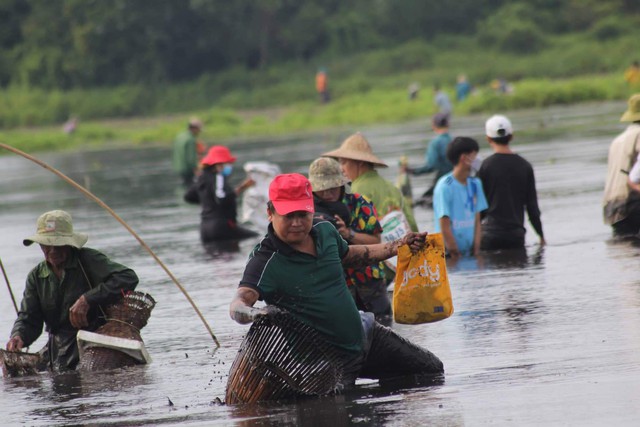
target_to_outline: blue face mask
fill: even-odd
[[[229,176],[232,172],[233,168],[232,165],[227,164],[225,165],[224,166],[222,172],[221,172],[224,177]]]

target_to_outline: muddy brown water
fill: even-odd
[[[73,213],[76,229],[90,233],[89,245],[134,268],[142,280],[138,288],[153,295],[158,303],[142,333],[153,362],[146,366],[87,375],[72,373],[0,380],[0,418],[3,425],[334,425],[636,425],[640,418],[640,245],[632,241],[615,242],[600,216],[608,144],[623,127],[618,121],[625,103],[608,103],[511,113],[516,131],[515,149],[534,164],[547,246],[539,249],[533,230],[528,226],[526,253],[463,260],[449,269],[456,313],[451,318],[434,324],[393,327],[401,334],[436,353],[444,362],[446,374],[442,384],[414,387],[399,384],[383,388],[375,382],[362,382],[348,395],[300,402],[234,407],[217,404],[217,398],[223,399],[228,371],[247,327],[229,320],[228,307],[255,239],[228,246],[204,248],[198,240],[198,208],[181,203],[181,188],[170,170],[168,148],[41,154],[37,156],[87,186],[134,229],[183,284],[204,315],[222,345],[219,350],[183,295],[137,241],[107,213],[49,172],[15,155],[0,156],[0,254],[16,298],[20,299],[27,273],[43,257],[37,247],[22,247],[22,239],[33,232],[38,214],[57,207]],[[310,161],[348,134],[340,133],[275,141],[267,138],[231,148],[241,161],[266,160],[277,162],[284,171],[305,171]],[[398,157],[407,153],[414,165],[422,160],[429,129],[424,122],[403,125],[363,128],[376,153],[392,165],[382,175],[395,180]],[[453,134],[478,137],[483,157],[491,153],[481,137],[484,115],[454,119]],[[16,316],[4,282],[0,290],[0,326],[4,345]],[[415,208],[420,229],[432,229],[432,210]],[[424,192],[432,176],[412,178],[415,196]],[[243,176],[239,163],[234,174],[236,180]],[[31,348],[36,351],[44,343],[41,337]]]

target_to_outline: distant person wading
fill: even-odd
[[[197,137],[201,132],[203,125],[200,120],[193,118],[188,122],[188,128],[177,135],[173,143],[172,161],[173,169],[181,178],[183,184],[186,188],[192,184],[198,164],[198,144]]]
[[[236,157],[232,156],[228,148],[223,146],[212,146],[202,162],[202,172],[184,195],[184,201],[202,205],[200,233],[202,242],[209,242],[217,240],[248,238],[258,234],[253,231],[237,225],[237,208],[236,204],[237,196],[254,183],[251,179],[247,179],[234,189],[230,187],[228,180],[232,170],[232,164],[236,161]]]
[[[539,237],[541,246],[545,243],[537,197],[537,193],[533,168],[529,162],[512,150],[509,144],[513,139],[513,126],[507,117],[500,115],[494,115],[486,121],[485,128],[487,140],[495,153],[483,161],[478,173],[489,205],[488,209],[482,213],[482,233],[481,250],[520,249],[525,247],[524,211],[526,210],[531,224]]]
[[[640,93],[630,97],[627,110],[620,119],[621,122],[631,122],[624,132],[616,137],[610,146],[608,156],[608,167],[603,204],[603,211],[605,223],[611,225],[615,235],[620,236],[638,235],[640,231],[640,195],[638,183],[640,183]]]

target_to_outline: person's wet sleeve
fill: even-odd
[[[425,165],[411,169],[414,175],[426,174],[434,171],[438,160],[437,145],[435,141],[431,141],[425,154]]]
[[[135,289],[138,283],[138,278],[135,272],[131,269],[123,265],[110,260],[107,256],[96,250],[86,248],[82,249],[83,255],[81,259],[84,268],[91,282],[92,289],[84,294],[87,301],[92,306],[97,304],[101,305],[108,304],[115,302],[126,293]]]
[[[527,194],[527,204],[526,208],[530,223],[540,238],[544,238],[540,215],[541,213],[538,206],[537,193],[535,183],[535,179],[534,174],[531,168],[530,173],[529,186]]]
[[[198,186],[197,182],[193,182],[184,194],[183,199],[185,202],[195,204],[199,204],[200,200],[198,190]]]
[[[24,347],[28,347],[39,337],[42,332],[44,321],[44,316],[41,310],[41,306],[35,283],[36,278],[35,274],[31,273],[28,278],[17,318],[13,326],[11,333],[11,337],[18,335],[22,339]]]

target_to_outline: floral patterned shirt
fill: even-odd
[[[382,227],[378,219],[376,210],[371,201],[364,196],[356,193],[351,194],[347,193],[344,196],[343,201],[347,206],[351,214],[351,218],[348,227],[357,232],[364,232],[368,234],[378,234],[382,233]],[[347,286],[366,286],[369,281],[384,278],[384,274],[382,270],[383,264],[382,262],[362,268],[345,268]]]

